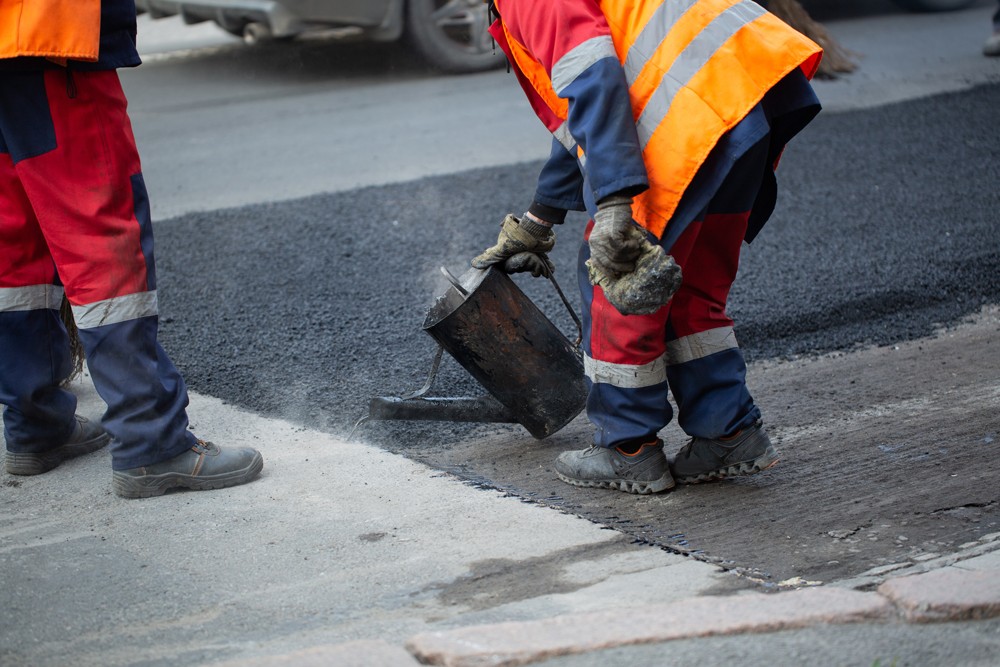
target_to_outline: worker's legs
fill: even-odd
[[[588,243],[582,243],[578,265],[578,277],[583,299],[585,370],[589,383],[588,416],[595,427],[595,445],[606,447],[654,439],[658,431],[668,424],[673,415],[668,396],[672,390],[679,409],[679,424],[688,434],[709,438],[725,436],[755,422],[760,416],[745,385],[746,366],[733,334],[733,323],[726,313],[726,300],[736,275],[748,218],[766,166],[767,142],[761,141],[738,160],[702,216],[690,224],[669,252],[684,271],[683,284],[668,305],[651,315],[622,315],[605,298],[601,289],[590,284],[585,264],[590,255]]]
[[[670,251],[683,269],[683,284],[671,301],[667,333],[667,377],[678,408],[678,424],[690,436],[711,439],[726,437],[757,421],[761,415],[745,385],[746,366],[733,331],[733,322],[726,313],[727,298],[738,271],[739,258],[749,216],[766,164],[766,142],[761,142],[738,161],[700,219],[692,223]]]
[[[592,448],[562,452],[555,462],[555,473],[565,482],[579,486],[605,488],[640,494],[661,492],[675,485],[657,432],[668,423],[672,415],[664,364],[666,307],[651,315],[622,316],[606,299],[601,288],[590,285],[585,264],[590,255],[586,239],[581,247],[578,271],[584,304],[582,316],[583,327],[584,367],[589,389],[587,406],[588,416],[595,429]]]
[[[586,237],[581,247],[578,265],[578,277],[583,299],[582,312],[584,363],[589,389],[587,408],[588,418],[595,427],[594,444],[601,447],[611,447],[625,443],[650,442],[672,417],[665,363],[665,329],[669,308],[665,307],[650,315],[623,315],[607,301],[601,288],[591,285],[585,263],[590,257]]]
[[[733,333],[732,322],[726,313],[729,290],[737,274],[740,252],[751,208],[767,165],[766,142],[760,142],[735,164],[721,187],[713,197],[695,230],[688,230],[675,245],[684,273],[684,283],[673,299],[668,326],[667,371],[671,389],[678,407],[678,424],[692,439],[677,452],[671,465],[676,482],[695,483],[758,472],[777,463],[778,455],[762,425],[760,412],[746,387],[746,365]]]
[[[196,439],[187,430],[187,394],[183,380],[157,342],[158,325],[151,229],[148,202],[122,90],[116,72],[49,72],[6,78],[2,86],[4,131],[13,165],[5,170],[6,177],[20,183],[71,304],[96,390],[109,406],[102,423],[115,438],[112,452],[114,469],[134,468],[170,459],[191,448]],[[48,276],[19,274],[19,266],[6,269],[20,289],[52,290],[51,262]],[[35,317],[57,333],[51,333],[55,356],[66,354],[65,332],[58,332],[51,309],[43,306]],[[26,336],[12,335],[18,348],[4,348],[3,355],[12,364],[22,363],[12,350],[38,345]],[[21,238],[4,239],[3,253],[26,252]],[[54,361],[50,376],[66,377],[68,358]],[[41,245],[36,231],[30,243]],[[72,419],[71,407],[61,419]]]

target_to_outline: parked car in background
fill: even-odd
[[[324,35],[333,37],[386,42],[403,39],[431,65],[443,71],[456,73],[489,70],[505,62],[502,53],[495,48],[487,30],[489,23],[486,4],[481,0],[136,0],[137,9],[155,18],[178,15],[188,24],[212,20],[225,31],[244,38],[247,42]]]
[[[456,73],[489,70],[504,62],[502,54],[495,49],[487,30],[489,23],[486,4],[481,0],[136,0],[137,8],[155,18],[179,14],[186,23],[213,21],[223,29],[250,42],[323,34],[337,37],[386,42],[404,39],[431,65],[443,71]],[[892,0],[897,4],[911,11],[948,11],[968,7],[977,0]],[[808,10],[811,0],[800,0]]]

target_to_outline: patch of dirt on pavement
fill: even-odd
[[[989,308],[972,322],[916,342],[815,358],[755,364],[749,368],[749,383],[782,459],[780,465],[752,477],[681,487],[663,495],[643,496],[568,486],[557,479],[551,466],[559,451],[589,445],[590,427],[583,415],[550,439],[536,441],[519,427],[500,427],[448,447],[421,450],[419,459],[478,484],[500,488],[525,499],[578,515],[623,532],[634,539],[697,557],[774,585],[793,578],[825,583],[853,577],[876,567],[919,561],[956,552],[965,544],[1000,530],[1000,345],[1000,308]],[[669,457],[685,442],[685,435],[672,425],[662,433]]]

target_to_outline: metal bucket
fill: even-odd
[[[582,362],[578,348],[570,342],[505,273],[492,267],[486,270],[470,269],[457,280],[443,269],[453,285],[431,306],[422,327],[506,409],[507,416],[523,426],[535,437],[540,439],[553,434],[574,419],[585,406],[587,395]],[[553,279],[553,284],[579,327],[579,319]]]

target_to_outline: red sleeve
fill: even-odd
[[[564,55],[583,42],[591,38],[610,35],[608,24],[596,0],[498,0],[497,5],[504,23],[514,38],[536,57],[550,75],[553,67]]]

